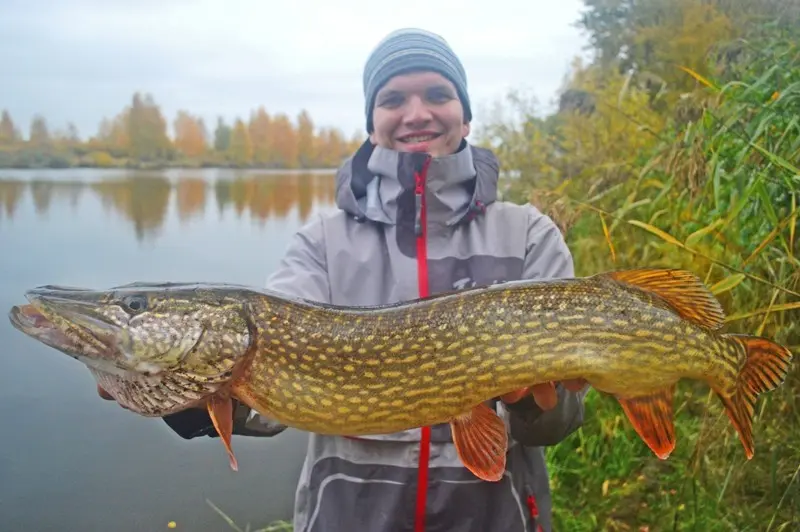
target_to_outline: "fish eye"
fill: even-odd
[[[125,307],[127,309],[133,312],[140,312],[146,310],[148,301],[146,296],[138,294],[134,295],[127,296],[122,299],[122,303]]]

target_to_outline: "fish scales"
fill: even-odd
[[[282,300],[258,300],[258,353],[242,386],[258,405],[288,424],[319,433],[365,434],[382,427],[381,432],[392,432],[412,424],[434,421],[443,423],[486,398],[535,383],[583,377],[609,393],[633,390],[647,394],[680,375],[698,378],[720,370],[730,379],[741,364],[742,354],[701,328],[681,321],[668,306],[641,292],[593,278],[579,283],[572,280],[538,284],[519,289],[494,288],[466,297],[460,293],[410,305],[388,307],[381,310],[347,310],[332,312],[323,306],[313,307]],[[606,376],[616,372],[630,375],[623,385]],[[723,369],[713,360],[720,354],[727,364]],[[663,323],[666,327],[654,328],[652,323]]]

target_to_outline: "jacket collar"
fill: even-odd
[[[389,224],[395,224],[407,215],[414,216],[414,212],[406,213],[403,207],[409,203],[400,199],[414,193],[415,173],[420,172],[429,156],[425,154],[401,152],[375,146],[367,140],[339,169],[336,176],[336,203],[339,208],[359,219]],[[452,155],[431,158],[425,178],[428,223],[434,225],[452,225],[464,221],[469,221],[496,200],[499,171],[499,163],[492,152],[462,141],[460,149]]]

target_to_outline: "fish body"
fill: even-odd
[[[617,395],[647,395],[687,378],[706,380],[729,392],[747,355],[736,341],[688,321],[647,294],[604,277],[536,282],[517,282],[377,309],[338,309],[270,298],[257,301],[257,353],[236,390],[247,395],[259,409],[294,427],[320,433],[353,435],[396,431],[415,426],[445,422],[485,400],[519,388],[550,381],[584,378],[600,391]]]
[[[231,397],[288,426],[323,434],[354,435],[386,433],[450,422],[455,444],[464,464],[483,480],[499,480],[504,468],[507,439],[504,423],[484,402],[515,390],[545,382],[583,379],[598,391],[615,396],[639,435],[659,458],[667,458],[675,446],[672,403],[675,385],[682,378],[705,381],[722,401],[748,456],[753,457],[752,416],[757,395],[775,388],[784,380],[792,353],[767,339],[722,333],[724,314],[717,300],[692,273],[680,270],[646,269],[604,273],[584,278],[509,282],[376,307],[346,307],[317,303],[257,289],[226,285],[136,284],[105,292],[63,291],[50,287],[29,293],[34,315],[62,332],[33,325],[20,309],[12,310],[12,321],[22,330],[59,349],[58,334],[70,333],[72,343],[62,341],[60,349],[82,359],[122,404],[143,415],[161,415],[205,403],[235,465],[230,445]],[[81,335],[102,339],[91,352],[75,337]],[[141,307],[134,309],[124,303],[138,298]],[[101,331],[88,335],[80,329]]]

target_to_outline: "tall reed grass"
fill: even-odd
[[[637,437],[614,399],[591,392],[587,400],[587,422],[574,437],[548,450],[548,462],[552,472],[556,530],[611,530],[800,531],[800,340],[800,261],[798,257],[798,197],[800,178],[800,49],[794,40],[774,40],[764,48],[742,43],[748,53],[731,80],[708,79],[685,67],[684,73],[695,78],[702,89],[695,96],[696,120],[672,124],[657,133],[653,147],[626,161],[630,178],[603,185],[584,181],[591,169],[582,169],[583,182],[562,182],[558,187],[538,188],[532,180],[515,184],[531,199],[562,222],[580,276],[613,269],[659,266],[686,268],[699,274],[727,309],[726,330],[767,336],[792,349],[796,361],[783,386],[759,399],[754,426],[756,456],[748,462],[720,403],[703,382],[681,382],[676,399],[677,449],[667,461],[657,460]],[[586,118],[586,127],[592,128],[592,118]]]

